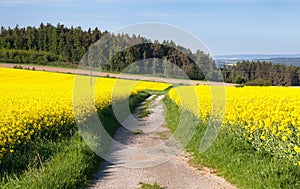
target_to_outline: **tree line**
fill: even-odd
[[[219,74],[217,65],[210,55],[198,49],[194,54],[191,50],[176,44],[172,41],[165,40],[161,42],[156,40],[152,41],[139,35],[130,35],[125,33],[116,35],[107,31],[100,31],[97,27],[93,29],[84,30],[80,27],[67,27],[62,24],[53,25],[41,23],[39,27],[35,27],[29,26],[21,28],[17,25],[13,28],[7,28],[1,27],[0,36],[0,62],[42,64],[54,65],[67,63],[74,65],[82,65],[113,72],[126,72],[160,76],[165,77],[174,77],[187,78],[199,80],[211,80],[250,85],[267,85],[290,86],[300,85],[300,67],[288,66],[262,61],[246,61],[238,62],[234,65],[225,65],[222,69],[222,75]]]
[[[33,62],[37,61],[36,56],[40,57],[45,60],[38,62],[46,63],[53,60],[74,63],[79,61],[86,51],[89,45],[100,39],[107,31],[102,32],[96,27],[94,30],[90,29],[83,31],[81,27],[73,27],[69,28],[61,24],[54,26],[48,23],[46,24],[41,23],[38,28],[29,26],[20,28],[17,24],[13,29],[9,27],[7,28],[1,27],[0,37],[1,61],[10,61],[22,63],[27,63],[33,61]],[[28,54],[32,54],[33,54],[31,58]],[[24,51],[30,51],[27,53]]]
[[[54,26],[48,23],[46,24],[41,23],[38,28],[29,26],[25,28],[20,28],[17,24],[14,29],[1,27],[0,40],[0,62],[44,64],[51,64],[59,62],[64,62],[72,64],[83,64],[86,66],[91,66],[109,71],[118,72],[124,71],[135,73],[149,74],[163,76],[183,77],[187,76],[191,79],[199,79],[199,80],[216,78],[216,71],[217,67],[214,61],[209,55],[199,50],[193,54],[191,50],[175,44],[173,41],[162,41],[161,43],[156,40],[154,42],[139,35],[120,34],[116,35],[106,31],[102,32],[97,28],[85,31],[80,27],[67,27],[61,24]],[[131,65],[134,61],[135,64]]]
[[[233,65],[225,65],[222,69],[223,76],[225,81],[227,82],[241,84],[266,86],[270,85],[277,86],[300,86],[300,68],[292,65],[287,66],[280,64],[273,64],[270,62],[262,61],[264,62],[258,61],[248,61],[244,60]]]
[[[153,43],[148,39],[134,35],[130,37],[128,34],[121,34],[117,35],[111,34],[107,34],[97,43],[93,44],[85,55],[82,60],[82,64],[87,65],[85,66],[91,65],[96,68],[100,68],[109,71],[136,73],[168,77],[176,77],[202,80],[207,79],[212,79],[216,74],[217,67],[213,59],[207,54],[202,51],[198,50],[193,54],[191,50],[175,44],[173,41],[165,41],[160,42],[155,39]]]

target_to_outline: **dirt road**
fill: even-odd
[[[128,128],[121,127],[116,133],[115,138],[118,141],[113,143],[108,154],[105,158],[109,160],[102,163],[99,170],[94,185],[90,188],[101,188],[105,189],[109,188],[124,189],[140,187],[139,183],[152,183],[157,182],[161,187],[168,188],[186,188],[191,189],[196,188],[211,189],[224,188],[233,189],[237,188],[222,178],[203,170],[197,170],[190,166],[187,162],[189,155],[177,145],[170,132],[164,125],[164,111],[162,101],[163,96],[158,96],[151,104],[149,109],[152,113],[149,117],[143,118],[137,118],[139,122],[136,127]],[[136,118],[139,114],[139,109],[134,114]],[[123,144],[121,149],[118,142]],[[152,96],[149,100],[156,97]]]
[[[214,82],[200,81],[184,79],[167,78],[161,77],[156,77],[141,75],[134,74],[120,73],[122,74],[114,73],[110,73],[104,72],[94,71],[93,70],[92,75],[96,76],[107,77],[112,77],[125,79],[142,80],[152,81],[163,82],[174,84],[196,85],[207,85],[228,86],[234,86],[234,84],[226,83]],[[92,73],[88,70],[84,70],[68,68],[55,67],[47,66],[34,65],[20,64],[6,64],[0,63],[0,67],[12,68],[17,65],[20,66],[24,68],[28,68],[32,69],[34,66],[35,70],[38,70],[42,71],[55,72],[64,73],[81,74],[89,75]]]

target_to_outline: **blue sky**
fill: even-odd
[[[83,29],[98,27],[102,30],[112,31],[130,24],[145,22],[156,22],[174,25],[189,31],[203,41],[214,55],[235,54],[300,54],[300,1],[294,0],[185,0],[144,0],[66,0],[0,0],[0,25],[13,27],[17,24],[22,27],[28,25],[37,26],[42,22],[55,25],[59,22],[68,26],[82,26]]]

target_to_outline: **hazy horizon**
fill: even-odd
[[[274,56],[278,57],[282,56],[287,57],[285,56],[291,57],[289,56],[300,57],[300,53],[282,53],[274,54],[276,53],[265,54],[261,53],[263,54],[249,53],[248,54],[246,53],[244,54],[217,54],[213,56],[220,57],[224,57],[229,56],[227,57],[231,56],[229,57],[234,56]]]

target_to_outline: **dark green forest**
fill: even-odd
[[[269,62],[251,61],[243,61],[239,62],[232,66],[227,66],[225,65],[222,69],[223,76],[225,81],[227,82],[240,84],[260,86],[271,86],[269,85],[278,86],[300,86],[300,68],[292,65],[287,66],[280,64],[273,64]]]
[[[4,62],[21,63],[32,63],[45,64],[56,61],[72,63],[78,63],[90,45],[100,39],[108,31],[101,32],[97,27],[93,30],[83,31],[81,27],[73,28],[75,27],[68,28],[61,24],[54,26],[48,23],[46,24],[41,23],[38,28],[29,26],[25,28],[21,28],[17,25],[14,29],[1,27],[0,40],[0,61]]]
[[[199,50],[194,54],[190,50],[176,44],[172,41],[154,42],[139,35],[135,35],[121,34],[115,35],[105,31],[101,31],[97,28],[85,31],[80,27],[73,27],[69,28],[61,24],[54,26],[48,23],[46,24],[41,23],[38,28],[29,26],[25,28],[21,28],[17,25],[14,29],[1,27],[0,40],[0,62],[17,63],[25,63],[47,65],[61,64],[66,63],[76,65],[78,64],[87,66],[91,65],[95,68],[99,68],[107,71],[120,72],[127,68],[134,62],[139,62],[126,71],[133,73],[149,74],[163,76],[184,77],[185,73],[191,79],[198,79],[200,80],[218,78],[216,72],[217,67],[213,59],[207,54]],[[196,64],[201,65],[200,69]]]

